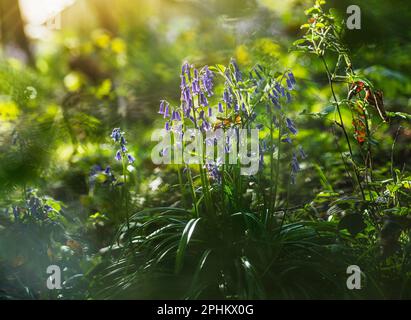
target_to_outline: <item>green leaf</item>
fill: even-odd
[[[188,245],[193,234],[197,224],[201,219],[202,218],[197,218],[195,219],[191,219],[187,224],[182,234],[178,249],[177,248],[176,261],[176,265],[175,267],[176,273],[180,272],[183,265],[183,262],[186,249]]]

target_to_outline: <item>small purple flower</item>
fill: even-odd
[[[204,89],[209,97],[213,95],[213,81],[214,73],[209,70],[208,66],[205,66],[203,70],[202,77],[202,82]]]
[[[208,109],[208,117],[212,117],[213,113],[212,109],[210,106]]]
[[[135,162],[135,159],[132,155],[128,154],[127,153],[127,158],[129,163],[132,164]]]
[[[287,118],[286,119],[286,123],[287,127],[290,131],[292,133],[295,135],[298,133],[297,127],[296,129],[294,122],[291,119]]]
[[[292,141],[290,137],[285,137],[287,138],[284,138],[281,140],[282,142],[292,144]]]
[[[202,91],[200,91],[199,98],[199,104],[202,106],[208,106],[208,101],[206,97]]]
[[[294,75],[290,70],[288,73],[288,78],[293,86],[297,83],[296,82]]]
[[[120,128],[116,128],[112,130],[111,138],[112,138],[114,142],[118,142],[119,141],[121,137],[121,133]]]
[[[290,103],[292,99],[291,96],[292,95],[288,92],[286,92],[286,95],[287,103]]]
[[[298,147],[300,155],[302,159],[306,159],[307,157],[307,156],[302,146],[300,146]]]
[[[223,93],[223,100],[226,104],[231,103],[231,97],[229,92],[226,88]]]
[[[115,156],[115,158],[118,162],[119,161],[122,159],[121,152],[122,151],[118,150]]]
[[[288,90],[293,90],[293,85],[290,79],[287,79],[286,81]]]
[[[234,71],[234,75],[236,82],[238,82],[242,81],[242,75],[236,62],[235,59],[232,58],[230,63],[233,67]]]
[[[300,171],[300,168],[298,160],[296,155],[294,153],[292,158],[291,165],[291,166],[293,173],[296,173]]]
[[[164,118],[168,118],[169,116],[169,105],[167,102],[165,109],[164,114],[163,112]]]
[[[218,105],[218,110],[221,114],[224,110],[223,109],[223,106],[221,102],[219,102]]]
[[[165,102],[163,99],[160,104],[159,111],[158,113],[160,114],[164,114],[165,110]]]
[[[167,121],[165,124],[165,130],[169,131],[170,129],[170,122]]]
[[[172,113],[170,121],[171,119],[171,121],[175,121],[178,120],[177,112],[173,110]]]
[[[280,95],[282,91],[282,86],[278,83],[276,83],[274,87],[275,87],[276,90]]]
[[[124,153],[126,153],[128,150],[124,144],[121,144],[121,151]]]

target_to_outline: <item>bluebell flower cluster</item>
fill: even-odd
[[[256,107],[260,102],[266,102],[267,112],[272,118],[275,128],[279,129],[282,123],[281,142],[293,144],[292,136],[298,135],[298,128],[292,119],[286,116],[284,106],[292,101],[291,92],[296,89],[296,80],[291,70],[284,74],[281,80],[276,80],[266,72],[262,65],[257,65],[249,74],[249,78],[243,75],[235,59],[231,59],[228,67],[219,70],[225,78],[225,82],[222,96],[214,106],[209,100],[214,94],[214,77],[213,68],[205,67],[198,69],[188,63],[183,64],[180,76],[180,105],[176,107],[171,107],[169,102],[161,99],[158,113],[162,115],[165,120],[165,129],[183,137],[185,129],[191,125],[196,129],[200,129],[203,133],[220,128],[226,129],[233,128],[238,135],[238,129],[243,128],[249,129],[253,128],[262,129],[265,125],[254,122],[257,118]],[[219,181],[219,164],[208,164],[206,168],[211,178],[215,181]],[[274,146],[268,148],[265,141],[260,144],[260,165],[263,166],[264,153],[273,153]],[[232,150],[232,143],[236,140],[227,135],[224,149],[227,154]],[[206,139],[205,144],[215,143]],[[164,155],[169,150],[163,150]],[[300,150],[299,155],[303,158]]]
[[[12,206],[12,212],[14,220],[14,223],[23,223],[29,220],[43,221],[48,219],[50,213],[55,211],[51,206],[47,204],[46,197],[38,197],[35,189],[27,189],[26,199],[22,205],[16,205]],[[6,215],[8,212],[8,208],[7,210]]]
[[[292,97],[291,92],[296,89],[297,83],[294,74],[290,71],[284,73],[280,80],[269,79],[270,77],[266,76],[267,72],[261,65],[257,65],[250,73],[250,80],[255,84],[255,95],[265,91],[267,99],[266,109],[268,114],[273,114],[272,121],[276,129],[280,129],[280,121],[283,125],[281,126],[287,130],[281,130],[281,142],[292,145],[293,141],[292,137],[298,135],[298,129],[294,121],[286,115],[286,110],[285,105],[292,102]],[[294,184],[296,175],[300,170],[298,158],[305,159],[307,156],[300,145],[298,148],[298,153],[294,153],[290,163],[291,169],[291,180]],[[270,150],[265,146],[260,144],[260,151],[264,153],[270,152],[271,154],[275,150]],[[282,83],[284,79],[286,83],[284,87]],[[260,161],[260,162],[264,161],[262,156]]]
[[[127,147],[126,148],[127,142],[124,136],[124,132],[122,132],[120,128],[114,128],[110,136],[117,145],[119,145],[120,149],[116,152],[115,159],[120,162],[123,158],[127,160],[131,165],[135,162],[135,158],[129,153]]]

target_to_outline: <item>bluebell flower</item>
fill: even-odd
[[[160,104],[159,111],[158,113],[160,114],[164,114],[165,110],[165,102],[163,99]]]
[[[276,90],[280,95],[282,91],[282,86],[278,83],[276,83],[274,87],[275,87]]]
[[[231,100],[232,102],[231,96],[228,90],[226,88],[223,93],[223,100],[226,104],[231,103]]]
[[[173,110],[172,112],[171,119],[169,120],[173,121],[177,120],[177,118],[176,111]]]
[[[287,127],[290,131],[292,133],[295,135],[298,133],[297,127],[296,129],[294,122],[291,119],[287,118],[286,119],[286,123]]]
[[[167,121],[165,124],[165,130],[169,131],[170,129],[170,123]]]
[[[208,106],[208,101],[206,97],[202,91],[200,91],[199,98],[199,105],[204,106]]]
[[[287,79],[286,81],[288,90],[293,90],[293,85],[290,79]]]
[[[290,103],[292,99],[291,96],[292,95],[288,92],[286,92],[287,103]]]
[[[208,117],[212,117],[213,114],[212,109],[210,106],[208,109]]]
[[[281,139],[282,142],[292,144],[292,139],[290,137],[286,137],[286,138]]]
[[[296,82],[294,75],[290,70],[288,73],[288,78],[293,86],[297,83]]]
[[[131,164],[135,162],[135,159],[132,155],[128,154],[127,153],[128,162]]]
[[[204,89],[209,97],[213,95],[213,81],[214,73],[209,70],[208,66],[205,66],[203,70],[202,79],[201,78],[203,85]]]
[[[115,130],[114,128],[111,135],[111,139],[112,138],[114,142],[118,142],[120,140],[121,136],[121,132],[119,128],[115,128]]]
[[[124,144],[121,144],[121,151],[124,153],[126,153],[128,150]]]
[[[235,112],[239,112],[239,107],[237,103],[235,103],[234,106],[234,110]]]
[[[300,155],[302,159],[306,159],[307,157],[307,156],[302,146],[300,146],[298,147]]]
[[[238,82],[242,81],[242,75],[240,70],[235,60],[235,58],[234,60],[232,57],[231,62],[230,62],[234,69],[234,75],[236,82]]]
[[[297,173],[301,170],[300,167],[297,157],[294,152],[293,155],[291,162],[291,165],[292,173]]]
[[[168,102],[165,108],[165,110],[163,114],[164,116],[164,118],[168,118],[169,116],[169,105]]]
[[[122,151],[118,150],[115,156],[115,158],[118,162],[119,161],[122,159],[121,152]]]
[[[222,103],[220,101],[218,104],[218,110],[220,113],[224,112]]]

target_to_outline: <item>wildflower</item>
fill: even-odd
[[[205,66],[203,70],[202,81],[203,86],[205,91],[209,97],[213,95],[213,81],[214,73],[209,70],[208,66]]]
[[[293,153],[293,155],[291,163],[292,172],[294,173],[298,173],[300,171],[300,167],[297,157],[295,153]]]
[[[212,113],[212,109],[210,106],[208,109],[208,116],[211,117],[212,117],[213,111]]]
[[[286,92],[286,95],[287,103],[290,103],[292,99],[291,96],[292,95],[288,92]]]
[[[114,128],[111,135],[111,139],[112,138],[114,142],[118,142],[119,141],[121,137],[121,133],[119,128],[115,128],[115,130]]]
[[[178,112],[176,111],[174,111],[172,112],[171,121],[180,121],[181,119],[181,118]]]
[[[291,119],[287,118],[286,119],[286,123],[287,127],[290,131],[292,134],[296,135],[298,132],[297,128],[296,128],[294,123]]]
[[[226,88],[223,93],[223,100],[226,104],[231,103],[231,97],[229,92]]]
[[[290,137],[285,137],[287,138],[284,138],[281,140],[282,142],[292,144],[292,141]]]
[[[180,88],[182,89],[186,88],[187,84],[186,82],[186,78],[185,75],[181,75],[180,78],[181,76],[181,81]]]
[[[165,108],[165,110],[163,114],[164,116],[164,118],[168,118],[169,116],[169,105],[168,102]]]
[[[231,61],[230,62],[234,69],[234,75],[236,82],[238,82],[242,81],[242,75],[236,62],[235,59],[231,59]]]
[[[135,162],[135,159],[132,155],[128,154],[127,153],[128,162],[131,164]]]
[[[294,86],[296,83],[296,81],[294,75],[290,70],[287,75],[288,75],[288,79],[289,79],[291,84]]]
[[[218,110],[221,114],[224,110],[223,109],[223,106],[221,102],[219,102],[218,105]]]
[[[118,144],[120,148],[116,153],[115,158],[117,161],[121,161],[124,158],[128,158],[129,162],[133,163],[129,161],[134,158],[128,153],[127,154],[128,150],[126,146],[127,142],[124,136],[124,132],[121,131],[120,128],[115,128],[112,133],[111,136],[116,144]],[[101,167],[100,166],[100,171],[102,171]]]
[[[290,79],[287,79],[286,81],[288,90],[293,90],[293,84],[292,84]]]
[[[208,101],[206,97],[202,91],[200,91],[199,98],[199,105],[204,106],[208,106]]]
[[[160,104],[159,112],[157,113],[161,114],[164,114],[165,110],[165,102],[163,99]]]
[[[300,155],[302,159],[306,159],[307,157],[307,156],[302,147],[303,146],[299,146],[299,149],[298,147]]]

